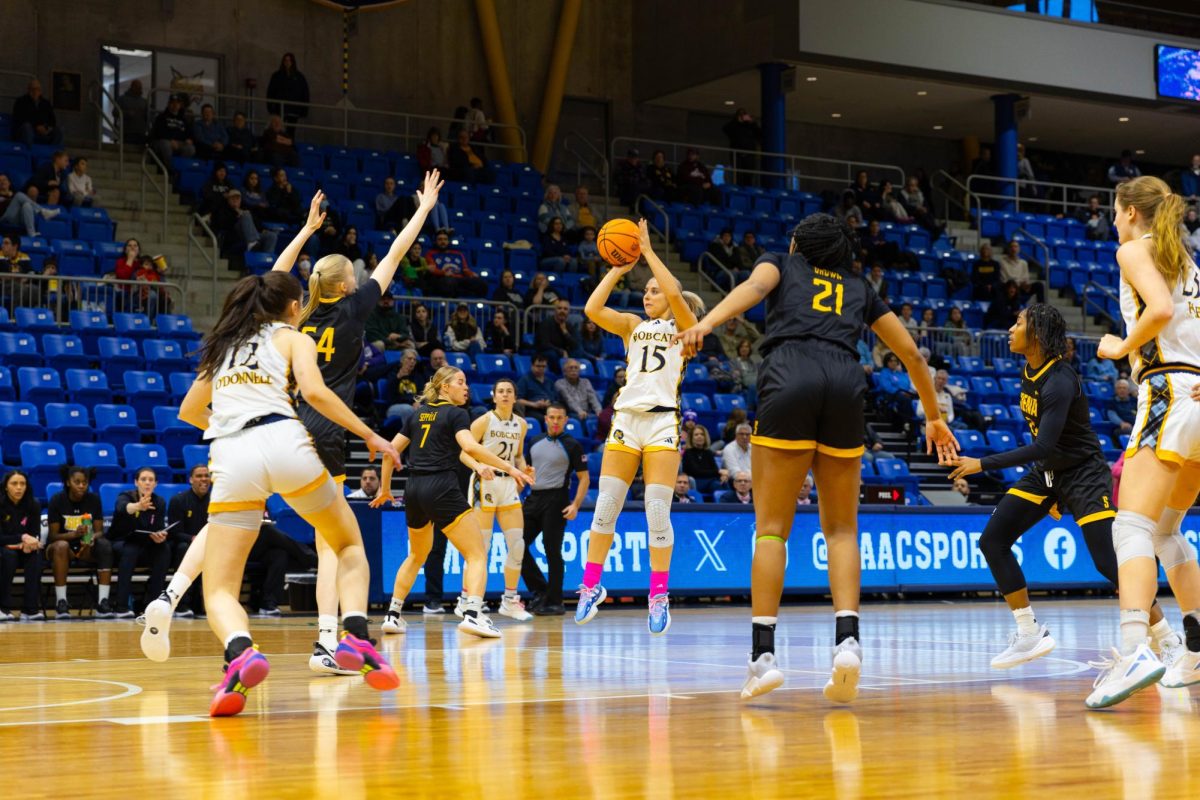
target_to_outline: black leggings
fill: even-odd
[[[1047,510],[1019,497],[1006,494],[998,503],[979,540],[979,547],[987,562],[999,589],[1006,596],[1026,588],[1025,577],[1011,549],[1017,539],[1047,515]],[[1086,524],[1080,527],[1096,570],[1116,588],[1118,582],[1118,569],[1112,537],[1112,517],[1107,517]]]

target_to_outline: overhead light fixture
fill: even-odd
[[[938,131],[943,130],[944,125],[938,124],[933,126],[933,130]]]
[[[724,105],[728,106],[732,106],[736,104],[734,100],[724,100]]]
[[[1135,149],[1135,154],[1140,155],[1144,155],[1146,151],[1143,149],[1137,149],[1136,151]]]
[[[808,76],[805,78],[806,82],[815,82],[819,79],[815,76]]]
[[[1123,123],[1129,122],[1130,118],[1126,116],[1123,116],[1118,118],[1118,122]]]
[[[919,96],[925,96],[929,93],[925,90],[920,90],[915,93]]]
[[[1034,136],[1030,136],[1032,137],[1028,137],[1027,141],[1032,142],[1030,143],[1036,142],[1038,141],[1038,137]]]
[[[831,117],[835,119],[840,119],[842,116],[842,114],[837,112],[832,112]]]

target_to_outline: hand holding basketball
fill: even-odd
[[[641,235],[637,226],[632,221],[622,218],[616,218],[606,223],[599,231],[596,241],[597,248],[604,260],[615,267],[632,266],[637,260],[641,251],[640,243]]]

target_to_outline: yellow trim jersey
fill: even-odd
[[[648,319],[638,324],[629,337],[627,360],[626,384],[620,391],[614,404],[615,411],[673,411],[679,408],[679,395],[686,359],[683,355],[681,345],[671,343],[678,330],[674,319]]]
[[[521,452],[523,440],[522,421],[515,414],[507,420],[503,420],[493,411],[488,411],[485,416],[487,420],[487,425],[481,444],[489,451],[507,463],[515,465],[515,459]]]
[[[1171,290],[1174,315],[1158,336],[1144,344],[1139,351],[1130,354],[1133,379],[1138,383],[1145,376],[1158,371],[1177,371],[1200,372],[1200,269],[1193,261],[1182,278]],[[1145,303],[1129,283],[1123,278],[1120,283],[1120,305],[1127,331],[1132,329],[1145,309]]]
[[[226,354],[212,379],[212,414],[204,438],[210,440],[228,436],[240,431],[252,420],[269,415],[278,415],[293,419],[297,417],[293,397],[295,387],[292,383],[290,365],[273,343],[273,335],[281,328],[292,328],[284,323],[277,322],[264,325],[246,343]]]

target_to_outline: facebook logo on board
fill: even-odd
[[[1070,568],[1076,559],[1076,542],[1073,534],[1064,528],[1056,527],[1047,533],[1043,545],[1045,557],[1048,564],[1056,570],[1066,570]]]

